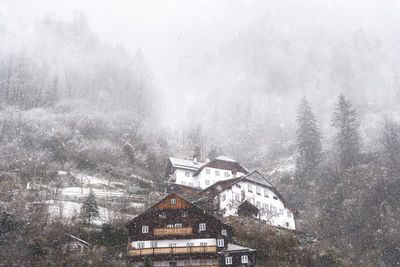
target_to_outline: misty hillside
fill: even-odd
[[[74,11],[48,0],[35,8],[20,0],[0,2],[0,266],[8,264],[12,258],[18,266],[41,266],[61,261],[60,266],[83,264],[87,266],[123,266],[126,246],[125,223],[163,197],[166,191],[166,165],[169,156],[203,160],[225,155],[236,159],[249,169],[261,171],[296,210],[296,234],[269,227],[258,236],[242,227],[253,222],[230,220],[241,244],[256,247],[261,266],[400,266],[400,109],[400,50],[399,5],[391,0],[386,6],[369,0],[364,3],[342,1],[323,3],[310,1],[300,4],[295,1],[241,1],[185,5],[180,2],[151,4],[120,3],[104,8],[104,2],[89,8],[74,2]],[[97,199],[100,213],[91,226],[83,223],[80,217],[82,204],[91,191]],[[96,248],[85,254],[66,253],[65,245],[69,243],[70,235],[86,240]]]

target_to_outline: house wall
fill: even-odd
[[[207,167],[203,169],[202,170],[197,177],[198,182],[200,188],[204,189],[219,181],[224,180],[226,180],[242,176],[244,175],[244,173],[239,172],[233,177],[232,171],[208,167]],[[215,171],[219,171],[219,176],[218,173]]]
[[[187,170],[181,169],[176,169],[174,175],[176,179],[175,183],[178,184],[190,186],[195,187],[199,187],[199,183],[197,177],[193,177],[194,171]],[[189,176],[185,176],[187,175],[187,172]]]
[[[247,181],[243,181],[225,190],[218,195],[219,199],[219,210],[225,210],[224,217],[231,216],[237,216],[237,209],[242,201],[247,200],[259,209],[259,219],[271,225],[284,227],[290,229],[295,229],[295,223],[294,216],[290,210],[285,207],[283,202],[276,196],[274,192],[267,187],[263,187]],[[249,191],[249,183],[252,188],[252,192]],[[260,190],[260,194],[257,193],[257,187]],[[224,194],[226,199],[223,201]],[[241,188],[237,187],[238,184]],[[275,196],[278,199],[274,199]]]

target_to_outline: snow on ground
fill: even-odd
[[[90,192],[90,188],[82,187],[66,187],[61,189],[61,195],[65,197],[74,198],[82,198],[86,197],[89,193]],[[118,190],[114,190],[96,189],[92,189],[96,197],[121,197],[125,195],[126,195],[126,193],[122,191]]]
[[[48,209],[51,219],[61,219],[66,222],[70,222],[73,219],[79,219],[81,204],[76,202],[68,201],[57,201],[51,200],[48,201],[49,207]],[[110,222],[115,219],[126,219],[133,218],[135,215],[130,215],[124,214],[99,206],[99,214],[101,215],[93,220],[93,224],[99,225]]]
[[[102,185],[114,187],[115,186],[125,186],[126,184],[122,182],[111,181],[107,179],[96,177],[80,173],[78,174],[73,174],[81,184],[88,185]]]

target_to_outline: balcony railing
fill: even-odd
[[[192,227],[179,227],[177,228],[155,228],[154,231],[154,235],[191,235],[192,233]]]
[[[215,246],[188,246],[186,247],[174,247],[156,248],[134,249],[132,249],[128,250],[128,256],[139,256],[165,254],[175,255],[176,254],[184,254],[205,253],[213,253],[217,252],[217,247]]]

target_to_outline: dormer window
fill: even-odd
[[[216,176],[220,176],[220,171],[219,170],[215,170],[215,174]]]
[[[171,200],[171,205],[176,205],[176,200],[177,199],[173,198]]]

